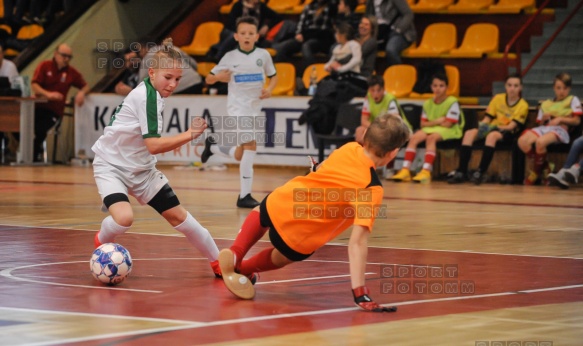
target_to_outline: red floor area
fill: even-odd
[[[93,233],[83,231],[8,227],[0,227],[0,268],[5,275],[0,277],[0,306],[22,308],[157,318],[206,323],[198,328],[110,339],[113,343],[123,341],[126,345],[138,345],[187,340],[194,344],[225,341],[376,323],[387,321],[513,307],[583,301],[583,260],[556,258],[373,248],[369,250],[368,280],[371,296],[381,303],[400,305],[398,313],[384,314],[367,313],[353,309],[348,270],[346,247],[326,246],[306,261],[277,271],[262,273],[260,283],[256,286],[257,296],[253,301],[239,301],[227,291],[221,280],[215,279],[208,264],[184,238],[129,234],[116,239],[131,251],[134,262],[133,274],[117,288],[105,288],[90,275],[88,261],[93,249]],[[444,293],[445,288],[459,287],[457,293]],[[231,242],[218,240],[219,248],[228,246]],[[339,276],[326,279],[304,280],[323,276]],[[554,290],[526,293],[522,291],[546,289]],[[264,242],[258,244],[257,250],[269,245]],[[19,278],[53,284],[15,280]],[[566,289],[555,289],[571,285],[578,287]],[[424,293],[412,293],[415,289]]]

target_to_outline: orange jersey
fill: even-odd
[[[363,147],[355,142],[347,144],[336,150],[319,166],[317,171],[304,176],[296,177],[272,192],[267,198],[266,205],[268,213],[275,228],[281,237],[290,248],[302,254],[310,254],[337,236],[350,226],[356,224],[372,229],[375,218],[386,214],[386,207],[381,205],[383,194],[382,185],[376,173],[376,168],[373,162],[365,153]]]

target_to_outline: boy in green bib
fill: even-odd
[[[447,90],[448,80],[444,73],[438,73],[433,76],[431,87],[434,97],[424,102],[421,120],[421,129],[415,132],[411,137],[407,146],[402,169],[392,179],[398,182],[407,182],[412,180],[418,183],[430,183],[433,164],[436,154],[436,146],[439,141],[455,139],[461,139],[464,125],[464,117],[457,98],[446,94]],[[417,145],[425,141],[426,143],[426,150],[424,162],[422,170],[412,178],[410,167],[415,158]]]
[[[355,140],[363,146],[365,131],[375,119],[380,116],[386,114],[395,114],[400,116],[409,129],[413,129],[408,122],[395,96],[389,92],[386,91],[383,77],[379,75],[373,75],[368,78],[368,91],[363,106],[361,116],[361,126],[358,127],[355,132]],[[391,179],[394,173],[393,169],[394,161],[392,161],[385,167],[383,167],[383,177],[386,179]]]

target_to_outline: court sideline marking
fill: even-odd
[[[246,323],[286,318],[290,318],[357,311],[361,309],[357,307],[342,308],[272,315],[218,321],[212,322],[195,322],[182,326],[154,328],[148,330],[106,334],[97,336],[73,338],[58,341],[34,343],[25,345],[29,346],[42,346],[57,345],[63,343],[82,342],[101,339],[146,334],[157,334],[161,332],[192,329],[242,323]],[[477,299],[531,293],[535,293],[570,289],[583,288],[583,284],[574,285],[551,287],[547,288],[495,293],[476,295],[451,297],[410,301],[401,302],[389,304],[378,304],[384,306],[400,306],[439,302],[460,300]],[[84,313],[55,312],[45,310],[25,309],[20,310],[36,311],[44,313],[51,313],[71,315],[77,315],[82,314],[86,316],[92,316],[99,317],[107,315]],[[165,321],[172,324],[174,320],[155,319],[159,321]],[[117,316],[121,318],[133,319],[135,317],[129,317]],[[11,308],[0,308],[1,309],[13,309]],[[143,318],[137,317],[138,320]]]

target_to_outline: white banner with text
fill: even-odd
[[[193,162],[200,161],[200,155],[204,148],[204,141],[207,136],[212,136],[219,145],[232,146],[255,139],[258,145],[255,164],[307,166],[307,155],[317,156],[317,150],[307,125],[299,125],[298,120],[301,114],[308,106],[309,97],[273,97],[263,101],[262,115],[255,117],[228,117],[226,110],[227,96],[201,96],[195,95],[183,96],[179,95],[170,97],[165,100],[163,136],[171,136],[185,131],[194,117],[201,117],[212,120],[214,132],[207,130],[204,135],[188,144],[169,152],[156,156],[160,162]],[[103,132],[116,108],[123,101],[123,97],[112,94],[91,94],[86,97],[84,105],[75,109],[75,144],[76,152],[83,149],[91,159],[94,155],[90,148]],[[224,159],[218,155],[213,155],[208,163],[234,163],[234,160]]]

